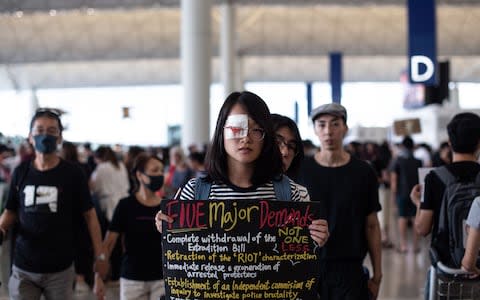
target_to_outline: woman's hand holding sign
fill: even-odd
[[[155,222],[157,230],[161,233],[162,233],[162,222],[165,221],[169,223],[173,223],[173,218],[172,218],[167,215],[165,215],[161,210],[156,214],[155,218]]]
[[[313,220],[311,224],[309,226],[310,234],[313,240],[317,242],[320,247],[322,247],[327,241],[329,236],[328,225],[327,221],[324,219],[316,219],[318,220]]]

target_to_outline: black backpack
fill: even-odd
[[[433,246],[440,256],[440,260],[444,263],[456,268],[460,268],[462,259],[465,251],[466,239],[466,230],[467,228],[466,221],[471,206],[475,197],[480,196],[480,173],[478,173],[474,181],[463,181],[456,177],[444,166],[433,170],[446,186],[442,201],[439,219],[438,233],[433,242]]]

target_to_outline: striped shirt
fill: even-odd
[[[229,184],[221,183],[212,183],[208,200],[249,200],[253,199],[272,200],[277,200],[272,181],[255,187],[243,188],[237,187]],[[292,196],[291,201],[309,201],[309,195],[305,188],[301,191],[300,186],[293,181],[289,180]],[[185,185],[180,194],[180,200],[190,200],[195,199],[195,194],[196,178],[193,178]]]
[[[307,188],[297,183],[294,184],[296,184],[299,191],[301,201],[310,201],[310,197]]]

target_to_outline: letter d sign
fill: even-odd
[[[426,56],[420,55],[415,55],[410,57],[410,73],[411,71],[410,77],[413,82],[424,82],[429,81],[435,73],[435,68],[434,64],[430,58]],[[420,67],[421,63],[425,67],[425,71],[422,73],[420,73]]]
[[[408,48],[409,78],[411,83],[422,83],[426,85],[437,85],[436,70],[437,66],[436,43],[436,13],[435,0],[408,0],[408,40],[409,44]]]

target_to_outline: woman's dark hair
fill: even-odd
[[[164,163],[158,156],[149,154],[143,152],[139,154],[138,154],[135,159],[133,165],[133,166],[130,172],[131,178],[134,179],[133,183],[134,187],[131,191],[135,192],[139,190],[140,184],[136,175],[136,172],[145,173],[146,166],[151,159],[154,159],[160,162],[164,165]]]
[[[125,159],[125,165],[128,171],[130,172],[133,168],[134,163],[137,156],[140,154],[145,152],[145,149],[139,146],[130,146],[128,150]]]
[[[137,181],[135,173],[133,172],[132,171],[134,167],[135,160],[139,154],[144,153],[145,153],[145,149],[139,146],[130,146],[128,150],[124,160],[125,166],[127,170],[128,174],[128,178],[130,187],[129,188],[129,192],[130,194],[136,191],[136,181]]]
[[[117,158],[115,154],[111,148],[107,146],[101,146],[96,149],[94,156],[99,159],[103,161],[108,161],[113,164],[116,168],[119,168],[119,163]]]
[[[255,162],[255,167],[253,175],[251,179],[252,184],[256,185],[265,183],[282,175],[282,162],[280,152],[275,140],[275,133],[273,130],[270,112],[265,102],[257,95],[246,91],[245,91],[243,92],[233,92],[227,97],[220,110],[218,117],[214,134],[211,145],[208,150],[206,156],[207,165],[206,166],[207,172],[211,180],[223,182],[229,182],[228,173],[227,155],[224,145],[224,127],[228,116],[233,106],[236,104],[242,105],[247,111],[249,116],[265,131],[265,136],[263,140],[263,147],[260,155]]]
[[[294,180],[297,178],[300,166],[304,158],[304,149],[300,133],[296,124],[293,120],[285,116],[277,114],[271,114],[273,125],[273,129],[275,133],[282,128],[286,127],[291,130],[294,136],[295,142],[297,149],[297,153],[293,159],[291,164],[289,168],[284,172],[287,176]]]

